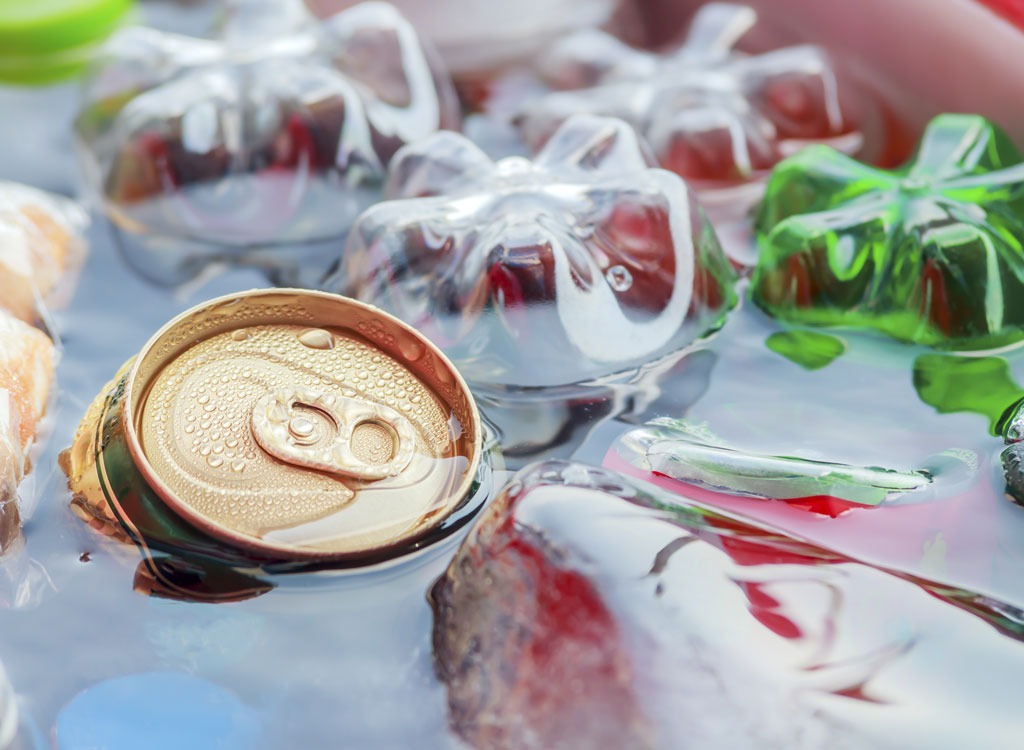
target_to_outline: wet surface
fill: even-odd
[[[260,276],[241,273],[224,276],[195,294],[178,297],[152,290],[123,269],[102,226],[92,232],[93,252],[72,307],[57,316],[65,347],[58,371],[61,391],[52,435],[28,485],[22,488],[23,499],[36,506],[25,526],[25,548],[0,562],[0,656],[19,697],[24,720],[48,734],[63,707],[80,692],[113,677],[161,670],[184,671],[227,689],[260,718],[262,747],[324,747],[347,741],[356,746],[407,747],[412,742],[425,747],[448,747],[442,690],[433,677],[429,645],[430,616],[423,592],[442,569],[453,542],[396,569],[358,574],[310,574],[290,577],[282,587],[253,602],[214,605],[158,600],[132,591],[139,552],[94,533],[70,513],[65,480],[56,465],[56,453],[69,443],[90,399],[166,320],[208,296],[262,285]],[[111,704],[109,717],[131,720]]]
[[[249,601],[211,605],[155,598],[135,592],[138,551],[95,533],[72,515],[64,477],[55,464],[92,398],[165,321],[204,299],[266,284],[256,272],[233,271],[175,293],[149,286],[130,272],[118,254],[107,227],[100,223],[91,230],[92,251],[72,307],[55,315],[63,346],[51,435],[22,491],[25,544],[0,562],[0,658],[17,693],[23,720],[18,750],[45,748],[55,726],[72,737],[60,712],[81,694],[113,679],[173,672],[188,674],[225,693],[262,748],[306,747],[459,748],[447,725],[445,691],[433,673],[427,591],[451,558],[458,536],[413,559],[368,572],[314,573],[281,577],[277,589]],[[912,471],[945,450],[966,450],[977,454],[977,472],[953,495],[916,503],[821,512],[819,507],[687,490],[688,495],[789,531],[856,560],[998,601],[1002,631],[963,616],[961,607],[897,587],[878,599],[871,567],[859,568],[857,600],[865,610],[928,601],[921,627],[932,645],[925,661],[936,662],[951,649],[963,649],[954,665],[934,678],[914,667],[887,697],[923,711],[930,693],[957,683],[1012,695],[1014,684],[991,684],[970,650],[1022,648],[1006,634],[1021,625],[1024,590],[1024,509],[1005,499],[997,423],[1024,393],[1024,349],[986,353],[986,357],[935,354],[926,348],[841,331],[797,341],[747,303],[731,314],[723,330],[691,352],[653,364],[639,377],[542,399],[530,394],[528,407],[513,408],[500,394],[481,399],[484,410],[500,422],[518,463],[544,455],[573,455],[651,479],[670,492],[680,489],[670,480],[634,469],[610,447],[626,431],[653,417],[668,416],[706,425],[733,448],[757,454]],[[0,155],[0,176],[37,177],[39,186],[69,191],[70,143],[49,151]],[[90,701],[90,715],[126,723],[145,709]],[[732,721],[730,707],[712,702],[701,709],[708,723]],[[964,725],[987,722],[983,700],[962,708]],[[883,643],[868,631],[856,630],[866,650]],[[151,701],[169,700],[162,677]],[[649,564],[659,550],[645,548],[637,556]],[[804,606],[796,595],[786,604],[798,613]],[[987,706],[1006,721],[1005,704]],[[23,100],[0,98],[0,110]],[[1,143],[19,141],[6,132]]]

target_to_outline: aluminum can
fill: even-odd
[[[279,572],[325,566],[361,566],[397,557],[422,547],[466,521],[465,507],[480,492],[483,443],[481,418],[469,389],[450,361],[415,329],[371,306],[329,293],[276,288],[220,297],[186,312],[165,325],[117,375],[86,412],[72,446],[62,456],[76,514],[103,533],[138,545],[149,565],[135,579],[141,588],[177,587],[231,597],[260,580],[240,571],[256,567]]]

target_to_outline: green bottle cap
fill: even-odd
[[[122,23],[133,4],[133,0],[0,0],[0,83],[33,84],[48,83],[75,74],[86,61],[91,51]]]

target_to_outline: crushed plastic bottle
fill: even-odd
[[[490,0],[395,0],[395,4],[425,36],[435,44],[448,67],[460,77],[479,78],[510,66],[529,61],[563,35],[577,29],[600,25],[609,20],[616,5],[615,0],[522,0],[516,3],[495,3]],[[310,7],[323,16],[353,4],[358,0],[307,0]]]
[[[653,168],[642,143],[626,122],[583,115],[565,122],[534,161],[515,156],[494,163],[473,143],[455,134],[442,133],[406,148],[395,157],[389,177],[388,200],[364,212],[352,233],[330,288],[376,305],[414,325],[445,350],[471,384],[518,389],[575,384],[634,369],[683,348],[719,327],[734,303],[733,274],[708,221],[679,176]]]
[[[387,3],[366,3],[317,22],[298,0],[232,0],[219,40],[199,39],[134,27],[113,36],[87,88],[86,103],[76,122],[81,161],[96,201],[116,228],[128,261],[147,278],[167,285],[183,283],[216,263],[242,263],[266,267],[278,281],[316,281],[359,212],[378,198],[387,163],[400,146],[443,128],[458,127],[460,115],[451,82],[410,23]]]
[[[851,152],[860,146],[860,137],[849,115],[843,111],[834,68],[822,49],[809,45],[785,48],[749,56],[736,51],[733,45],[754,26],[757,16],[749,7],[713,2],[699,9],[683,44],[663,54],[631,48],[608,34],[594,30],[582,31],[559,42],[539,63],[542,76],[558,90],[527,105],[518,122],[526,142],[535,148],[542,144],[567,117],[582,112],[619,117],[631,123],[649,141],[660,165],[685,177],[701,194],[763,176],[775,163],[810,142],[828,142]]]

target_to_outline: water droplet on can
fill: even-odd
[[[290,420],[288,428],[291,435],[300,439],[306,439],[313,435],[315,428],[313,423],[308,419],[304,417],[295,417]]]
[[[308,329],[298,336],[300,343],[309,348],[321,350],[329,350],[334,348],[334,337],[330,332],[322,329]]]

